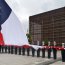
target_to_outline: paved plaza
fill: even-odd
[[[56,62],[52,64],[49,65],[65,65],[65,62],[59,61]]]
[[[1,53],[0,56],[0,65],[44,65],[49,62],[50,63],[51,61],[55,61],[56,62],[51,64],[46,64],[49,65],[62,65],[63,62],[63,65],[65,65],[65,63],[60,60],[58,61],[56,61],[52,58],[50,59],[47,58],[47,51],[46,53],[46,58],[38,57],[34,56],[36,57],[28,56],[24,55],[26,56],[21,55],[9,54]],[[61,57],[60,51],[59,50],[57,55],[59,57],[57,59]],[[52,56],[53,57],[53,53]]]
[[[12,54],[0,54],[0,65],[32,65],[33,64],[34,65],[39,63],[42,62],[43,62],[50,60],[46,58],[44,59],[40,57],[40,58],[29,56],[16,55]]]

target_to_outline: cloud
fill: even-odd
[[[34,15],[42,12],[54,9],[65,5],[65,0],[6,0],[10,5],[12,8],[17,14],[17,15],[23,19],[29,19],[27,18],[31,15]]]
[[[29,16],[32,16],[32,15],[38,14],[43,12],[55,9],[65,6],[65,0],[6,0],[9,4],[13,10],[17,15],[18,16],[22,23],[25,23],[26,25],[25,27],[28,28],[28,26],[27,25],[29,21]],[[26,23],[27,23],[27,24]],[[26,27],[27,26],[27,27]]]

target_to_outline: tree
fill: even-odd
[[[32,44],[32,35],[28,33],[26,35],[28,39],[29,44]]]
[[[48,39],[44,39],[45,45],[48,45],[48,41],[50,41]]]

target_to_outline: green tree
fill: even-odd
[[[50,41],[46,38],[45,40],[44,38],[45,45],[48,45],[48,41]]]
[[[32,35],[28,33],[26,35],[28,39],[29,44],[32,44]]]

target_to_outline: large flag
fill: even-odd
[[[0,43],[1,44],[5,43],[3,44],[8,45],[17,45],[21,46],[24,45],[28,45],[28,40],[25,33],[24,32],[22,28],[21,24],[19,20],[12,10],[5,1],[6,0],[0,0],[0,36],[1,40],[0,41],[1,41],[4,43]],[[4,41],[5,42],[3,42],[3,41]]]

